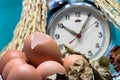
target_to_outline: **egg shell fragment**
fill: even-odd
[[[63,65],[67,71],[68,73],[70,70],[70,66],[73,66],[75,62],[75,61],[80,60],[85,60],[85,62],[88,66],[89,65],[88,61],[81,55],[71,54],[73,55],[70,55],[66,56],[63,60]]]
[[[45,61],[51,60],[56,61],[62,64],[62,56],[58,46],[56,42],[48,35],[44,33],[36,32],[35,33],[31,33],[33,34],[27,36],[24,42],[24,49],[23,49],[25,53],[26,56],[31,63],[36,67],[40,64]]]

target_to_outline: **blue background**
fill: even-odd
[[[6,46],[11,40],[13,36],[13,33],[14,29],[19,21],[21,15],[22,7],[22,0],[1,0],[0,3],[0,50],[1,52],[2,48]],[[119,30],[116,28],[111,24],[112,28],[112,36],[113,44],[118,45],[120,45],[120,30]]]
[[[21,15],[22,7],[22,0],[0,0],[0,50],[1,52],[2,48],[6,46],[11,40],[13,36],[13,31],[19,21]]]

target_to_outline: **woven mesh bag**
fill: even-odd
[[[120,31],[120,2],[117,0],[93,0],[96,6],[100,8],[104,14],[109,20],[110,21],[116,26],[114,27],[117,27]]]

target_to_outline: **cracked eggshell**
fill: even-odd
[[[44,33],[38,32],[34,32],[36,33],[32,33],[32,34],[27,36],[24,42],[24,49],[23,49],[24,51],[26,56],[31,63],[32,64],[36,67],[41,63],[45,61],[51,60],[56,61],[62,64],[62,56],[58,46],[56,42],[48,35]]]
[[[85,60],[85,62],[89,67],[89,65],[88,61],[81,55],[74,54],[66,56],[63,60],[63,65],[67,71],[68,73],[70,70],[70,66],[73,66],[76,61],[79,60]]]

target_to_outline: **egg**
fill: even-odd
[[[0,75],[3,71],[3,69],[7,63],[8,62],[12,59],[17,58],[22,58],[26,60],[27,62],[27,59],[24,54],[23,52],[16,50],[10,49],[12,50],[9,50],[1,57],[0,62]]]
[[[2,75],[3,79],[6,80],[8,75],[12,68],[15,68],[13,67],[18,66],[22,64],[26,64],[27,63],[24,59],[20,58],[16,58],[11,60],[5,65],[5,66],[3,70]]]
[[[37,67],[38,74],[43,77],[41,78],[44,80],[46,79],[44,78],[48,78],[47,77],[57,73],[60,73],[67,74],[67,73],[64,67],[62,67],[64,66],[59,63],[55,61],[46,61],[42,63]]]
[[[62,56],[58,46],[56,42],[48,35],[44,33],[36,32],[35,33],[31,33],[33,34],[27,36],[24,42],[24,49],[23,49],[25,53],[26,56],[31,63],[36,67],[41,63],[45,61],[50,60],[56,61],[62,64]]]
[[[16,66],[13,68],[12,69],[9,73],[7,79],[8,80],[42,80],[41,76],[39,75],[38,74],[36,69],[32,66],[28,64],[21,64],[23,65]]]
[[[63,65],[67,71],[68,73],[70,70],[70,66],[73,66],[77,59],[78,60],[85,60],[85,62],[88,66],[89,65],[88,61],[81,55],[73,54],[71,55],[66,56],[63,60]]]

